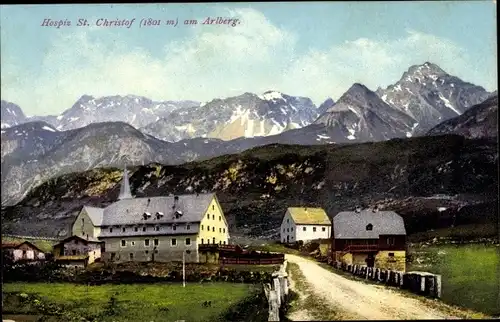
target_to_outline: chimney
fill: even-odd
[[[128,173],[125,165],[124,170],[123,177],[121,185],[120,193],[118,198],[119,200],[126,199],[131,199],[132,197],[129,184],[129,182]]]
[[[178,196],[174,196],[174,202],[172,207],[174,210],[177,206],[179,198]]]

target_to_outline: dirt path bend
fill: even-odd
[[[421,300],[405,296],[403,294],[380,285],[370,284],[366,284],[360,281],[351,280],[334,273],[318,265],[318,263],[298,256],[286,254],[286,260],[290,263],[294,263],[298,265],[307,284],[314,294],[327,304],[331,304],[331,309],[337,311],[347,319],[391,320],[410,319],[456,319],[457,317],[450,315],[435,308],[431,308]]]

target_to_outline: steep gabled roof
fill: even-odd
[[[289,207],[288,210],[295,224],[304,224],[327,225],[331,225],[331,222],[326,213],[322,208],[295,207]]]
[[[88,206],[84,206],[83,208],[91,219],[94,226],[101,226],[102,224],[104,209],[102,208],[92,207]]]
[[[53,247],[69,242],[68,241],[75,239],[79,240],[85,243],[103,243],[103,241],[101,241],[96,238],[90,237],[88,239],[79,236],[73,235],[74,236],[70,236],[62,240]]]
[[[44,253],[44,251],[32,243],[28,241],[24,241],[22,242],[15,243],[15,242],[6,243],[2,243],[2,248],[8,249],[9,248],[18,249],[21,245],[26,244],[32,248],[42,253]]]
[[[150,197],[127,199],[120,200],[103,209],[102,226],[119,225],[124,225],[152,223],[191,223],[200,222],[207,210],[210,203],[216,194],[212,193],[206,193],[204,194],[198,194],[178,195],[176,201],[174,196],[162,197]],[[177,210],[183,215],[176,219],[174,215]],[[148,219],[142,218],[144,213],[148,213],[152,216]],[[158,219],[154,216],[158,213],[163,213],[162,217]]]
[[[334,238],[343,239],[378,239],[380,235],[406,235],[406,232],[403,219],[402,217],[393,211],[377,211],[375,212],[370,209],[366,209],[359,212],[353,211],[347,211],[338,213],[333,219],[333,228]],[[370,223],[372,226],[372,230],[367,230],[366,228]]]

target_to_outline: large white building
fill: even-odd
[[[301,240],[304,242],[317,239],[329,239],[331,236],[331,222],[326,213],[322,208],[290,207],[286,212],[281,225],[280,234],[280,239],[282,243],[294,243]]]

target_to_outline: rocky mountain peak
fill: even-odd
[[[1,100],[0,108],[1,112],[1,128],[6,128],[14,126],[22,123],[26,118],[26,117],[21,108],[17,105],[13,103],[3,100]]]

